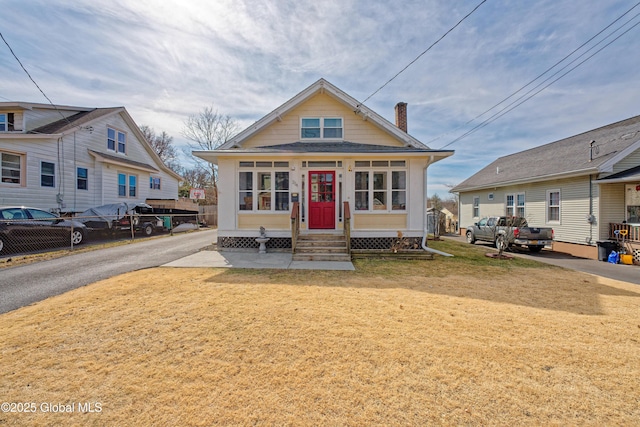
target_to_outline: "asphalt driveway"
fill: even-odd
[[[107,278],[133,271],[162,265],[193,254],[217,241],[217,230],[214,229],[141,240],[130,244],[69,255],[60,258],[19,266],[0,269],[0,314]]]

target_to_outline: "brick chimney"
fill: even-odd
[[[407,103],[403,102],[398,102],[395,107],[395,116],[396,126],[405,132],[407,132]]]

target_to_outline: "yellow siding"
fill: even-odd
[[[401,142],[368,121],[363,120],[361,116],[357,115],[349,108],[331,96],[319,93],[312,97],[283,116],[281,121],[277,121],[262,131],[243,142],[243,148],[291,143],[300,141],[300,121],[302,117],[343,117],[343,136],[346,141],[358,143],[394,146],[402,146]]]
[[[270,230],[275,230],[290,229],[290,216],[288,212],[284,214],[271,215],[263,214],[242,214],[238,215],[238,229],[254,229],[258,230],[260,226],[262,226]]]
[[[407,227],[407,218],[406,214],[359,214],[353,215],[354,227],[355,230],[361,229],[364,230],[378,229],[393,230],[405,230]]]

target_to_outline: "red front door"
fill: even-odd
[[[309,172],[309,194],[310,198],[309,205],[309,229],[335,229],[335,171],[323,171],[321,172]]]

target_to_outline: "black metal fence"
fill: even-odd
[[[145,215],[137,214],[63,217],[55,218],[29,218],[26,213],[21,217],[16,213],[15,217],[9,218],[0,218],[0,257],[10,256],[14,254],[41,252],[64,249],[72,249],[89,244],[103,243],[115,240],[128,240],[144,238],[160,234],[170,234],[194,230],[206,226],[200,214],[177,214]]]

